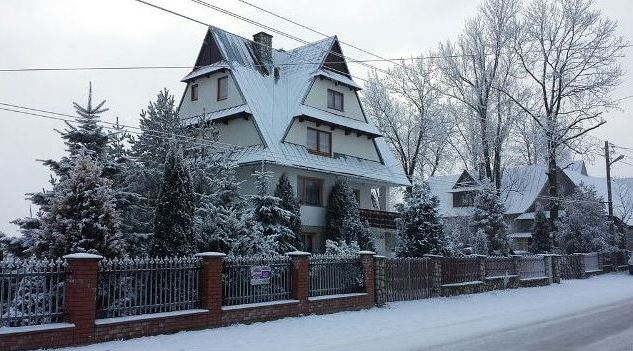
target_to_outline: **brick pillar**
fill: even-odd
[[[375,302],[376,306],[381,307],[386,305],[386,263],[386,259],[387,260],[385,256],[376,255],[374,256],[375,262]]]
[[[65,306],[69,321],[75,325],[72,344],[89,343],[93,341],[96,315],[98,276],[99,268],[98,263],[104,257],[97,255],[82,253],[77,253],[63,256],[67,263],[68,273],[65,289]]]
[[[202,268],[200,272],[200,294],[201,308],[209,310],[207,323],[213,325],[217,325],[221,324],[222,316],[222,312],[223,284],[222,280],[223,268],[224,253],[216,252],[204,252],[193,255],[202,259]]]
[[[375,264],[374,257],[376,253],[372,251],[359,251],[360,258],[363,269],[364,284],[365,290],[369,297],[369,304],[373,306],[375,303]]]
[[[561,267],[560,269],[561,256],[559,255],[550,255],[551,259],[552,275],[552,282],[555,283],[560,284],[561,280]]]
[[[308,252],[294,251],[285,254],[291,257],[293,262],[292,279],[293,298],[300,301],[300,309],[307,312],[307,306],[308,302],[310,285],[309,268],[309,257],[312,255]]]
[[[584,254],[582,253],[574,253],[573,255],[577,262],[578,272],[576,272],[578,279],[583,279],[587,278],[584,258]]]
[[[444,256],[434,255],[425,255],[423,256],[429,258],[431,267],[431,296],[435,297],[437,296],[441,296],[442,292],[442,277],[441,262]]]

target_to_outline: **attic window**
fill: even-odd
[[[331,145],[332,137],[331,133],[324,131],[319,130],[312,128],[307,128],[307,148],[310,153],[316,154],[324,156],[331,156]]]
[[[328,88],[327,103],[327,107],[331,109],[336,109],[334,110],[342,111],[344,110],[343,105],[344,107],[344,97],[342,93],[329,89]]]
[[[226,76],[218,78],[217,83],[217,101],[221,101],[227,99],[228,95],[228,76]]]
[[[476,195],[475,192],[469,191],[465,191],[461,192],[457,192],[453,193],[453,207],[457,208],[460,207],[470,207],[474,206],[474,199]]]
[[[195,84],[191,85],[190,93],[191,97],[191,101],[197,101],[198,99],[198,84]]]

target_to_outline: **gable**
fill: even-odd
[[[233,76],[229,70],[222,70],[208,75],[202,76],[188,82],[178,113],[180,119],[185,120],[200,116],[204,113],[210,113],[228,109],[245,104],[245,101]],[[228,77],[227,95],[226,99],[218,101],[218,80],[224,77]],[[198,93],[198,99],[194,101],[191,100],[191,90],[193,85],[197,85]]]
[[[323,63],[323,67],[331,70],[337,73],[343,74],[350,78],[351,76],[346,62],[339,43],[336,37],[335,38],[332,45]]]
[[[315,77],[310,89],[302,104],[312,107],[346,118],[350,118],[364,122],[366,121],[359,98],[355,90],[350,87],[343,85],[329,79],[321,77]],[[332,90],[343,94],[344,107],[343,111],[328,108],[328,90]]]
[[[207,31],[195,63],[196,67],[206,66],[223,60],[223,57],[221,53],[213,36],[211,31]]]
[[[478,186],[480,184],[465,170],[464,170],[458,179],[453,187],[453,189],[468,187]]]

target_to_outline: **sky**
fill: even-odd
[[[0,2],[0,69],[44,67],[153,66],[182,66],[193,65],[206,30],[203,25],[156,9],[133,0],[16,0]],[[435,49],[439,42],[455,38],[463,27],[465,20],[474,15],[480,1],[468,0],[401,0],[379,1],[355,0],[292,0],[250,0],[255,4],[325,33],[338,35],[339,39],[379,55],[390,58],[414,56]],[[93,84],[94,100],[107,100],[108,111],[102,115],[105,121],[114,121],[118,117],[123,124],[138,126],[139,113],[162,88],[167,88],[179,99],[184,88],[181,78],[188,73],[189,69],[47,72],[0,72],[0,102],[62,113],[73,114],[72,102],[85,103],[89,81]],[[29,203],[25,198],[25,193],[47,188],[50,172],[36,160],[60,157],[64,151],[64,146],[55,129],[64,129],[64,123],[0,110],[0,230],[13,235],[17,229],[9,221],[29,214]],[[248,38],[262,29],[188,0],[148,0],[148,1]],[[608,123],[593,133],[595,137],[609,140],[618,145],[633,148],[633,141],[630,136],[633,124],[628,115],[633,108],[633,99],[622,101],[620,108],[606,116]],[[319,40],[321,36],[275,18],[235,0],[206,1],[309,41]],[[607,16],[619,22],[619,34],[633,43],[633,2],[629,0],[597,0],[596,5]],[[303,44],[274,33],[273,47],[290,49]],[[628,74],[614,95],[621,98],[633,95],[632,78]],[[611,173],[617,177],[633,176],[633,166],[618,162]],[[597,157],[589,167],[590,174],[604,177],[604,161]],[[633,72],[633,48],[627,48],[622,64],[627,72]],[[343,45],[344,54],[355,59],[370,59],[375,58]],[[364,76],[364,67],[350,63],[351,74]],[[386,69],[389,63],[371,63]]]

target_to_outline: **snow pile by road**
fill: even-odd
[[[582,280],[565,281],[561,284],[546,287],[490,292],[481,294],[395,303],[386,308],[319,316],[298,317],[269,322],[236,326],[106,343],[82,347],[63,349],[70,351],[122,351],[126,350],[145,351],[268,350],[413,350],[494,332],[541,321],[547,321],[595,307],[633,298],[633,277],[623,273],[618,273]]]

